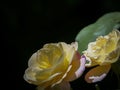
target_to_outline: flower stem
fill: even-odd
[[[96,90],[100,90],[100,89],[97,83],[95,86]]]

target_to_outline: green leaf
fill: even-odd
[[[110,12],[112,13],[108,13],[99,18],[96,22],[85,27],[81,30],[80,31],[77,35],[75,39],[78,43],[78,50],[81,54],[85,49],[87,49],[88,44],[91,42],[95,41],[97,37],[103,35],[103,36],[107,34],[112,31],[112,30],[116,28],[116,29],[120,28],[120,12]]]
[[[117,18],[120,18],[120,12],[110,12],[112,13],[108,13],[99,18],[96,22],[97,23],[112,22],[119,22],[119,19]]]

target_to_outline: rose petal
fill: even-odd
[[[45,90],[43,87],[39,86],[35,89],[38,90]]]
[[[80,66],[76,72],[75,73],[75,74],[77,78],[81,76],[85,69],[85,66],[86,60],[85,56],[82,56],[80,60]]]
[[[94,68],[87,73],[85,77],[85,79],[87,83],[92,83],[97,82],[103,80],[109,71],[111,67],[111,65],[109,64],[107,65],[98,66]]]
[[[88,61],[89,61],[91,62],[87,64],[85,65],[88,66],[92,66],[96,63],[99,64],[97,65],[101,65],[110,64],[116,62],[118,60],[120,53],[120,44],[119,46],[120,40],[120,32],[117,30],[113,30],[113,31],[108,34],[109,35],[101,36],[97,37],[96,41],[92,42],[89,43],[88,46],[87,50],[86,50],[83,52],[86,57]],[[95,63],[91,63],[92,62],[94,62],[95,62]]]
[[[75,43],[70,44],[72,45],[64,43],[60,43],[61,47],[62,45],[63,50],[66,55],[67,60],[69,63],[70,64],[71,63],[75,53],[78,47],[78,46],[77,42],[73,42]]]
[[[69,66],[70,70],[69,68],[69,71],[67,71],[67,75],[64,80],[67,81],[71,81],[75,79],[76,79],[75,73],[78,69],[80,66],[80,55],[77,51],[74,56],[70,65]],[[71,67],[71,68],[70,69],[70,67]]]
[[[82,55],[80,60],[80,56],[78,57],[79,54],[78,53],[77,51],[76,53],[71,64],[72,67],[68,73],[65,79],[63,80],[68,81],[72,81],[80,77],[84,71],[85,69],[85,64],[86,60],[84,56],[83,57]]]
[[[69,82],[63,82],[59,84],[54,86],[54,88],[53,86],[51,90],[70,90],[71,87],[70,86]],[[48,90],[47,88],[46,90]]]
[[[69,71],[71,71],[72,66],[74,68],[71,63],[72,63],[73,59],[74,56],[78,47],[77,42],[71,44],[67,44],[63,42],[58,42],[60,43],[52,43],[46,44],[39,50],[33,54],[29,60],[28,65],[28,67],[25,72],[24,79],[28,82],[32,84],[34,84],[40,86],[44,88],[49,87],[53,87],[59,84],[64,81],[64,78],[66,78]],[[75,68],[74,72],[78,69],[76,68]],[[79,67],[79,65],[76,66]],[[74,74],[73,72],[72,76]],[[79,62],[79,59],[78,60]]]
[[[71,88],[69,82],[63,82],[59,84],[54,86],[55,87],[51,87],[43,88],[40,86],[37,87],[37,90],[71,90]]]
[[[98,65],[98,63],[94,60],[91,59],[84,54],[84,55],[86,58],[85,68],[86,67],[92,67]]]

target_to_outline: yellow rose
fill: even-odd
[[[112,32],[105,36],[99,36],[96,40],[95,42],[92,42],[88,44],[88,48],[87,50],[83,52],[86,57],[86,58],[88,62],[88,63],[85,65],[89,67],[97,65],[100,65],[98,66],[87,73],[86,77],[85,78],[88,83],[95,82],[102,80],[106,75],[110,69],[111,68],[111,64],[117,61],[120,55],[120,32],[117,30],[113,30]]]
[[[85,66],[85,58],[83,57],[80,62],[80,56],[78,52],[77,53],[78,46],[77,42],[71,44],[67,44],[63,42],[58,42],[60,43],[51,43],[44,45],[42,49],[38,50],[37,52],[33,54],[29,60],[28,64],[28,68],[26,70],[24,75],[24,79],[28,82],[32,84],[38,85],[40,90],[53,90],[57,88],[58,89],[57,85],[58,86],[61,86],[61,82],[63,87],[64,88],[58,88],[62,90],[62,89],[66,88],[65,85],[68,86],[69,89],[68,90],[70,89],[68,82],[73,80],[77,78],[81,75],[84,70]]]

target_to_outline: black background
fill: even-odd
[[[1,73],[4,77],[2,82],[4,86],[5,89],[8,88],[11,90],[35,90],[36,86],[28,84],[25,80],[24,82],[23,76],[24,72],[27,67],[27,63],[30,56],[44,45],[44,44],[53,42],[58,42],[62,41],[68,43],[75,41],[75,38],[78,32],[84,27],[92,23],[93,23],[100,17],[106,13],[116,11],[120,11],[120,0],[37,0],[31,1],[23,0],[25,1],[20,0],[12,1],[14,0],[10,0],[8,1],[4,1],[0,3],[0,11],[1,13],[0,22],[2,22],[0,28],[1,36],[0,34],[2,40],[1,41]],[[117,86],[116,77],[112,71],[110,71],[108,75],[102,82],[96,84],[100,85],[99,86],[101,90],[117,90]],[[95,84],[88,84],[84,81],[84,77],[82,76],[81,78],[71,83],[73,90],[95,90]]]

